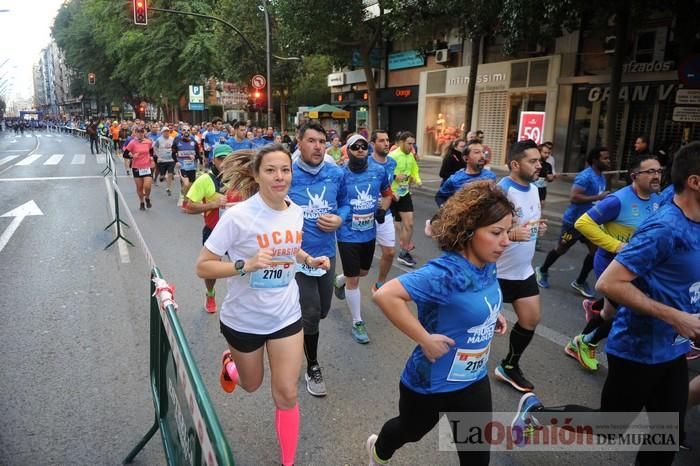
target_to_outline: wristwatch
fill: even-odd
[[[240,276],[243,276],[247,273],[244,271],[245,261],[241,259],[239,259],[234,262],[234,269],[238,272]]]

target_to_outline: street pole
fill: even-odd
[[[262,10],[263,10],[265,18],[266,38],[266,59],[267,99],[267,126],[272,127],[272,93],[271,70],[271,50],[272,46],[271,42],[270,23],[270,19],[268,9],[268,0],[263,0]]]

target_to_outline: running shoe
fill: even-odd
[[[496,378],[511,385],[512,387],[521,392],[530,392],[534,389],[534,385],[525,378],[519,366],[500,364],[494,371]]]
[[[543,405],[534,393],[527,393],[520,398],[517,412],[511,424],[511,434],[515,445],[521,447],[530,442],[535,431],[540,427],[540,423],[532,414],[543,409]]]
[[[237,385],[238,379],[238,371],[231,357],[230,350],[223,351],[222,360],[222,367],[220,373],[220,385],[225,392],[230,393],[234,391]]]
[[[384,284],[380,282],[376,282],[371,286],[371,290],[372,294],[375,294],[378,290],[378,289]]]
[[[570,340],[565,347],[566,354],[577,360],[583,368],[592,371],[596,371],[599,363],[596,357],[596,345],[588,344],[583,341],[582,335],[578,335]]]
[[[313,365],[305,374],[306,387],[308,392],[312,395],[318,397],[322,397],[327,395],[327,391],[320,367],[317,365]]]
[[[402,250],[399,254],[397,258],[397,261],[402,264],[409,267],[414,267],[417,263],[413,258],[411,254],[406,250]]]
[[[163,176],[159,177],[159,182],[162,183],[165,181],[165,177],[161,177]]]
[[[689,362],[690,361],[700,358],[700,348],[696,347],[695,345],[691,343],[691,350],[687,353],[686,358]]]
[[[145,208],[145,205],[142,201],[140,204],[139,210],[143,211],[147,210]]]
[[[539,287],[547,289],[550,287],[548,280],[548,272],[542,272],[539,266],[535,268],[536,278],[537,283]]]
[[[367,333],[365,324],[363,321],[359,321],[352,324],[352,334],[354,338],[358,343],[363,344],[367,344],[370,340]]]
[[[334,278],[334,293],[336,297],[337,298],[341,300],[345,300],[345,286],[344,279],[342,284],[339,283],[339,277],[337,274]]]
[[[150,209],[152,206],[152,204],[150,198],[145,198],[146,207]]]
[[[373,434],[368,437],[366,444],[366,449],[368,454],[369,460],[369,466],[382,466],[390,464],[388,460],[384,461],[379,459],[375,453],[374,446],[378,438],[377,434]]]
[[[432,230],[431,219],[427,219],[425,223],[424,232],[426,236],[431,237],[432,237]]]
[[[596,301],[592,299],[584,299],[582,302],[582,307],[584,311],[586,322],[590,321],[593,316],[598,314],[601,312],[599,311],[594,309],[593,306]]]
[[[570,286],[577,291],[586,298],[594,298],[595,295],[586,282],[579,283],[575,280],[571,282]]]
[[[205,303],[205,308],[206,312],[211,313],[216,313],[217,309],[215,295],[211,295],[211,296],[207,295]]]
[[[172,194],[171,189],[167,188],[169,189],[166,189],[166,192],[168,196],[172,196]]]

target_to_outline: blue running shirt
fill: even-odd
[[[338,231],[337,237],[339,242],[360,243],[367,242],[375,239],[376,231],[374,215],[379,206],[378,198],[389,189],[391,185],[384,169],[381,165],[368,163],[367,168],[362,172],[356,173],[351,171],[347,166],[342,168],[345,186],[343,200],[339,210],[348,211],[343,223]]]
[[[487,180],[496,181],[496,175],[489,170],[482,169],[480,173],[476,174],[467,174],[465,170],[460,170],[449,177],[440,187],[435,196],[435,200],[439,207],[446,202],[449,198],[466,184],[471,182]]]
[[[590,166],[577,174],[572,185],[584,189],[583,195],[591,196],[598,195],[606,190],[606,182],[605,177],[602,173],[598,175]],[[573,225],[579,217],[593,206],[595,202],[578,204],[572,203],[569,205],[562,218],[563,222]]]
[[[336,256],[336,232],[324,232],[317,227],[317,219],[324,214],[347,215],[350,209],[346,207],[345,212],[339,212],[338,207],[341,200],[341,196],[345,194],[343,171],[334,164],[323,163],[323,168],[315,175],[304,171],[296,161],[293,165],[292,183],[288,195],[293,202],[301,207],[304,213],[304,219],[302,249],[306,252],[316,257],[324,255],[330,258]]]
[[[446,252],[416,271],[399,276],[398,279],[417,306],[418,320],[430,334],[441,334],[452,338],[456,344],[433,364],[425,356],[420,346],[416,347],[409,358],[401,377],[402,383],[417,393],[426,394],[450,392],[462,389],[487,376],[489,351],[498,315],[502,307],[502,295],[497,281],[495,264],[488,264],[482,268],[477,268],[458,253]]]
[[[637,276],[633,284],[651,298],[679,310],[693,314],[700,314],[700,224],[687,218],[677,205],[671,203],[662,207],[641,225],[628,244],[616,257],[617,261]],[[690,349],[690,342],[676,340],[677,334],[673,328],[665,322],[621,306],[614,321],[606,346],[606,352],[622,358],[645,364],[656,364],[671,361],[687,353]]]

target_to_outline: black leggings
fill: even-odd
[[[642,364],[608,354],[609,371],[601,395],[601,412],[630,412],[629,424],[644,408],[648,412],[650,423],[654,423],[653,412],[678,412],[681,440],[684,432],[684,421],[688,398],[688,369],[685,355],[671,361],[654,365]],[[673,451],[638,451],[637,465],[672,465],[675,454]],[[543,412],[577,412],[594,411],[589,408],[577,405],[566,405],[559,407],[544,407]],[[546,420],[548,416],[535,416],[539,420]]]
[[[406,443],[418,441],[438,423],[442,412],[456,412],[460,413],[475,412],[492,412],[492,404],[489,379],[486,377],[465,388],[457,391],[427,395],[416,393],[400,382],[399,416],[389,420],[384,425],[375,444],[375,450],[378,457],[383,460],[389,460],[396,451]],[[488,465],[490,457],[490,450],[484,451],[458,451],[460,465]]]

